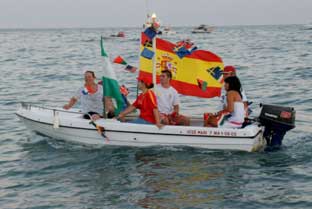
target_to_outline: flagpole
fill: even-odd
[[[157,35],[157,29],[159,28],[156,28],[156,24],[158,25],[156,17],[156,15],[154,12],[151,17],[152,19],[151,24],[152,24],[151,28],[152,26],[156,32],[156,35],[153,37],[152,42],[152,46],[154,54],[154,56],[152,58],[153,68],[152,75],[152,79],[154,86],[154,91],[157,91],[156,82],[156,54],[157,42],[156,44],[157,37],[156,39]]]
[[[105,102],[106,104],[105,100],[105,96],[103,94],[103,118],[107,118],[106,115],[106,107]],[[103,82],[103,81],[102,80],[102,82]],[[104,90],[104,89],[103,88],[103,90]]]
[[[103,118],[106,118],[106,104],[105,99],[104,84],[104,80],[102,76],[102,85],[103,93],[102,97],[103,107]],[[103,38],[101,35],[100,45],[101,43],[101,56],[103,56]]]
[[[153,69],[152,79],[154,86],[154,90],[157,91],[156,82],[156,37],[157,35],[153,38],[152,43],[154,54],[153,59],[152,57]]]

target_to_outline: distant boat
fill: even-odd
[[[116,34],[113,34],[109,36],[111,37],[117,37],[124,38],[125,37],[125,33],[121,31]]]
[[[197,27],[193,28],[192,33],[211,33],[214,29],[214,27],[210,26],[208,26],[203,24]]]
[[[166,28],[165,26],[162,32],[163,35],[173,35],[178,33],[170,28],[172,27],[167,26]]]
[[[312,30],[312,23],[307,24],[303,25],[304,28],[302,29],[307,30]]]

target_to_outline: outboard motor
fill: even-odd
[[[267,143],[267,147],[266,150],[274,150],[279,149],[282,144],[282,141],[287,131],[292,130],[295,126],[295,112],[294,108],[290,107],[286,107],[273,105],[259,104],[262,109],[259,118],[260,123],[265,127],[264,132],[264,139],[265,137]]]

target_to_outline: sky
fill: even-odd
[[[155,12],[160,20],[162,25],[179,26],[196,26],[200,24],[204,24],[217,26],[236,25],[264,25],[287,24],[305,24],[312,23],[312,0],[0,0],[0,28],[66,28],[89,27],[140,27],[144,22],[147,13]]]

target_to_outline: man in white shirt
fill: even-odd
[[[179,96],[176,90],[170,85],[170,81],[172,77],[172,73],[168,70],[163,70],[160,76],[160,84],[157,84],[157,91],[156,93],[158,105],[158,109],[160,113],[160,115],[161,123],[167,125],[182,125],[189,126],[190,124],[190,119],[187,117],[180,114],[179,113],[179,102],[180,104]]]

